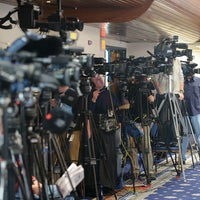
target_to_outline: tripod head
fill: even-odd
[[[82,76],[81,78],[80,85],[80,89],[83,95],[84,96],[88,96],[90,94],[92,87],[91,78],[87,76]]]
[[[143,79],[141,80],[139,79],[129,85],[129,98],[131,105],[131,114],[138,122],[142,123],[144,122],[145,124],[150,121],[151,121],[151,114],[152,114],[151,110],[152,110],[154,106],[153,106],[154,104],[148,101],[148,98],[151,94],[152,96],[152,90],[154,90],[155,89],[151,81],[144,81]]]

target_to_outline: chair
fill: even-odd
[[[158,165],[157,155],[158,153],[165,154],[166,161],[168,164],[168,154],[170,157],[172,162],[175,169],[177,173],[177,176],[180,176],[180,159],[180,151],[178,143],[177,138],[175,138],[171,125],[171,123],[167,123],[163,126],[158,125],[155,122],[151,128],[151,134],[152,146],[152,150],[154,155],[157,154],[154,157],[155,170],[157,173],[157,163]]]

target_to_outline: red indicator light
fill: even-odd
[[[46,119],[48,120],[52,119],[52,113],[51,115],[50,113],[46,115]]]

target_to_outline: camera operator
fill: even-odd
[[[91,91],[88,97],[88,109],[92,112],[96,126],[96,131],[97,132],[93,133],[95,146],[95,151],[96,159],[100,161],[97,164],[96,169],[97,183],[99,186],[103,186],[104,190],[114,190],[116,185],[117,177],[117,171],[116,148],[115,139],[116,135],[116,131],[119,127],[119,125],[116,110],[119,105],[117,97],[105,86],[105,80],[103,75],[98,73],[91,78],[93,86]],[[91,182],[87,182],[92,188]]]
[[[151,81],[147,81],[147,77],[142,75],[136,76],[135,75],[135,79],[132,79],[129,84],[129,97],[128,97],[131,107],[131,111],[130,111],[133,118],[136,123],[136,126],[140,129],[142,129],[144,135],[143,135],[138,142],[135,138],[135,144],[139,152],[143,153],[142,154],[143,167],[145,171],[145,175],[146,175],[149,181],[155,180],[156,179],[155,174],[153,167],[153,158],[151,146],[150,131],[150,126],[152,121],[151,117],[152,113],[154,98],[154,89],[155,89]]]
[[[172,70],[171,89],[169,87],[169,78],[168,74],[164,72],[160,72],[160,73],[154,75],[154,82],[157,93],[158,101],[162,100],[162,96],[167,93],[170,92],[171,92],[179,96],[179,99],[182,100],[184,99],[184,78],[180,60],[178,58],[174,58],[173,61]],[[169,91],[170,90],[172,91]]]
[[[62,85],[60,87],[59,85],[58,91],[58,95],[54,97],[56,98],[51,99],[51,106],[55,107],[57,104],[61,104],[59,106],[63,107],[64,110],[65,108],[67,112],[72,113],[73,110],[72,109],[76,103],[77,101],[78,95],[76,91],[72,88],[68,86]]]
[[[172,68],[167,71],[169,71],[168,73],[162,72],[158,74],[154,75],[154,82],[157,93],[156,97],[157,107],[158,108],[163,100],[165,99],[166,95],[170,93],[175,94],[178,104],[179,107],[181,112],[183,111],[183,106],[182,102],[184,98],[184,76],[181,65],[180,59],[176,57],[177,58],[173,58],[172,63]],[[164,103],[162,109],[161,109],[159,114],[159,118],[161,125],[160,138],[165,142],[169,142],[169,144],[174,142],[176,143],[177,142],[177,138],[176,133],[172,130],[173,125],[171,119],[169,111],[169,102],[165,102],[167,103]],[[186,133],[187,130],[182,130],[182,144],[186,143],[187,138]],[[185,163],[186,157],[185,159],[185,154],[184,152],[182,153],[183,163]],[[169,75],[171,75],[171,80],[169,80]]]

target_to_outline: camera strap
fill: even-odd
[[[118,124],[117,121],[117,119],[114,107],[113,98],[109,87],[108,90],[111,104],[111,107],[113,112],[113,116],[115,120],[116,126]]]

